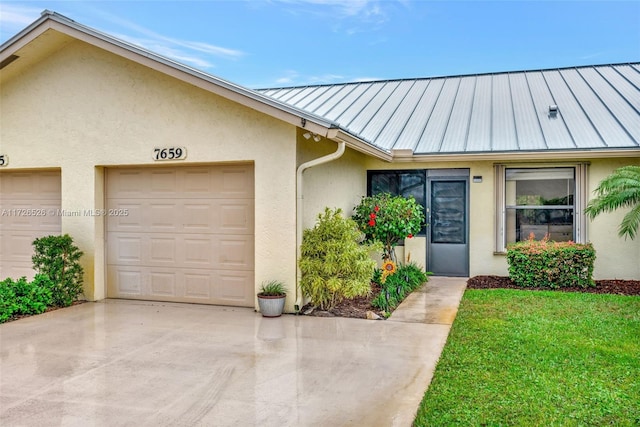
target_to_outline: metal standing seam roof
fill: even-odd
[[[363,82],[264,89],[258,91],[281,102],[336,123],[345,131],[385,151],[396,149],[411,149],[416,154],[443,154],[558,150],[625,149],[640,148],[640,63],[626,63],[539,70],[429,78]],[[552,105],[557,106],[557,113],[549,110]]]

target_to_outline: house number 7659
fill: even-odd
[[[158,161],[167,160],[181,160],[186,158],[186,147],[169,147],[167,148],[154,148],[153,155],[153,159]]]

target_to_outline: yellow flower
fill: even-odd
[[[397,271],[395,262],[391,261],[392,260],[388,260],[383,262],[382,267],[383,273],[385,273],[388,275],[394,274]]]
[[[383,262],[382,267],[382,283],[385,283],[387,276],[389,276],[395,274],[397,270],[395,262],[391,261],[392,260],[388,260]]]

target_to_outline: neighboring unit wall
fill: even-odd
[[[255,276],[256,288],[265,280],[280,279],[293,288],[296,274],[295,207],[296,130],[293,126],[112,54],[75,40],[49,57],[2,84],[1,97],[0,137],[3,151],[12,160],[7,170],[60,168],[62,173],[62,209],[68,211],[104,208],[104,168],[126,165],[161,165],[215,164],[223,162],[253,163],[255,172]],[[70,234],[85,253],[82,261],[85,268],[85,296],[92,300],[105,298],[104,217],[81,216],[62,217],[62,232]],[[163,163],[152,160],[153,147],[183,146],[187,148],[187,160]],[[288,302],[289,311],[293,306],[293,301]]]

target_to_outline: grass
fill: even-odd
[[[447,426],[452,425],[475,426],[640,426],[640,297],[612,295],[495,289],[491,290],[467,290],[430,386],[424,397],[415,420],[415,426]]]

